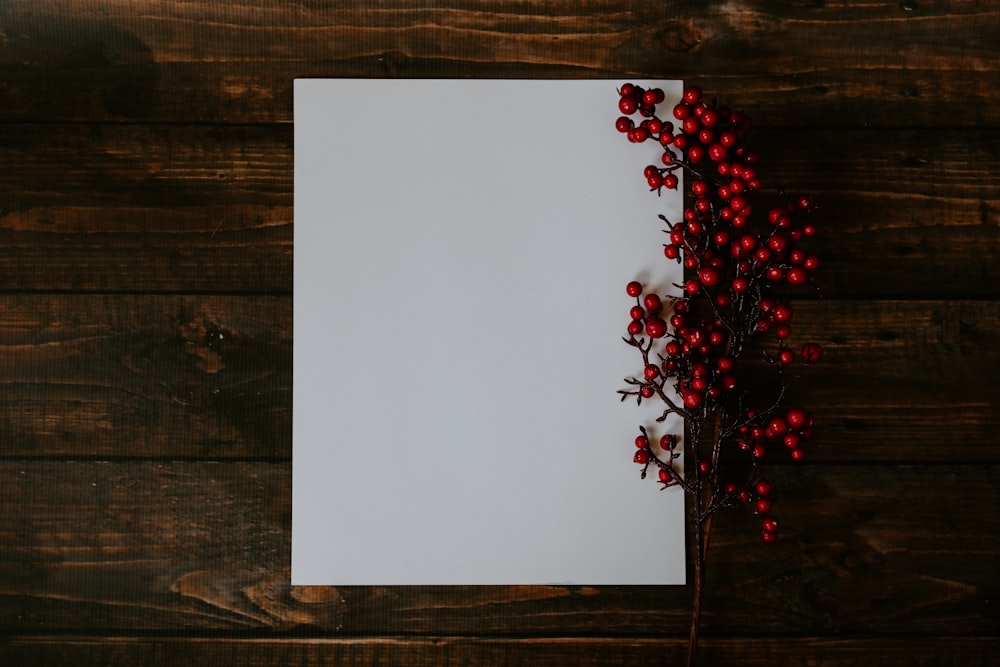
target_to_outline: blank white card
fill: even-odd
[[[680,192],[651,193],[641,173],[647,164],[658,164],[661,151],[655,143],[631,144],[615,130],[619,81],[457,80],[299,80],[295,82],[295,211],[292,583],[297,585],[576,584],[584,585],[681,584],[685,580],[684,497],[678,489],[661,491],[654,471],[645,481],[632,459],[640,423],[658,436],[684,430],[681,422],[654,423],[662,408],[618,399],[626,376],[642,375],[641,357],[622,340],[633,304],[624,287],[636,279],[666,295],[681,278],[680,266],[664,258],[661,214],[674,221],[683,213]],[[667,110],[681,97],[681,82],[636,82],[665,89]]]

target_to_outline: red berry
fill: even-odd
[[[770,422],[767,428],[777,436],[781,436],[788,431],[788,425],[784,418],[778,417],[774,417]]]
[[[801,461],[804,457],[804,450],[801,448],[796,448],[791,450],[790,454],[792,459],[796,461]]]
[[[649,443],[647,437],[643,435],[640,435],[635,438],[635,447],[642,449],[648,447]]]
[[[787,349],[784,349],[779,352],[778,361],[783,365],[791,365],[794,361],[794,353]]]
[[[808,278],[808,272],[805,268],[799,267],[793,267],[787,271],[786,276],[787,282],[792,285],[800,285],[806,282]]]
[[[676,189],[679,183],[678,177],[672,174],[668,174],[664,176],[663,186],[669,189]]]
[[[647,364],[644,369],[644,375],[648,380],[652,380],[656,378],[659,374],[659,367],[653,364]]]
[[[823,348],[817,343],[810,342],[804,345],[801,351],[801,356],[804,362],[809,363],[816,363],[823,357]]]
[[[701,268],[698,274],[699,279],[704,286],[708,287],[712,287],[718,284],[721,279],[721,275],[719,271],[712,267]]]
[[[656,317],[650,317],[646,323],[646,333],[653,338],[662,338],[666,333],[667,327],[666,323],[663,319]]]
[[[786,322],[790,321],[792,314],[792,309],[790,305],[786,303],[780,303],[775,305],[772,311],[772,314],[775,320],[779,322]]]
[[[640,306],[636,305],[631,308],[629,312],[632,319],[635,320],[641,320],[645,315],[645,310]]]
[[[676,446],[677,439],[676,436],[668,434],[661,437],[660,441],[660,445],[661,449],[668,451],[673,450]]]
[[[762,528],[765,533],[776,533],[778,529],[778,521],[771,517],[764,517],[762,520]]]
[[[632,297],[638,297],[642,292],[642,285],[637,281],[633,281],[627,284],[626,290],[628,295]]]
[[[786,415],[786,420],[792,429],[799,429],[806,425],[809,416],[807,411],[800,407],[794,407],[789,409]]]
[[[711,467],[708,461],[700,461],[698,465],[700,473],[704,475],[710,473]]]
[[[686,407],[692,409],[697,409],[703,404],[703,394],[692,390],[682,391],[683,400]]]
[[[652,398],[655,394],[655,388],[650,385],[643,385],[640,389],[640,395],[644,398]]]
[[[658,472],[658,477],[659,481],[665,483],[671,481],[672,474],[669,469],[661,467]]]
[[[766,498],[758,498],[756,502],[756,508],[757,512],[762,513],[769,512],[773,505],[772,501]]]
[[[639,109],[639,103],[638,99],[630,95],[621,96],[619,103],[619,109],[623,114],[630,115],[634,114]]]
[[[648,462],[649,456],[646,450],[640,449],[635,452],[633,459],[635,463],[644,464]]]
[[[761,480],[756,483],[755,488],[757,494],[762,497],[770,495],[772,488],[771,484],[765,480]]]
[[[777,540],[777,532],[762,532],[761,537],[762,542],[766,544],[771,544]]]
[[[644,328],[642,320],[636,319],[630,322],[627,328],[627,331],[630,335],[635,336],[641,334]]]
[[[662,303],[660,297],[655,294],[651,293],[644,296],[643,302],[647,310],[651,313],[655,313],[660,311],[662,307]]]
[[[686,282],[684,286],[685,292],[690,295],[696,295],[701,288],[701,283],[697,280],[691,279]]]
[[[683,92],[683,98],[684,102],[690,105],[694,105],[701,101],[702,95],[702,90],[697,86],[692,85],[686,87]]]
[[[683,103],[678,103],[680,104],[675,105],[672,111],[673,116],[678,120],[685,120],[690,116],[691,112],[691,108],[687,105]]]
[[[625,116],[620,116],[616,121],[615,126],[618,132],[622,133],[626,133],[630,131],[634,128],[634,124],[632,120]]]

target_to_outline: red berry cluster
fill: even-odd
[[[643,426],[635,440],[634,461],[643,466],[642,477],[654,465],[663,487],[678,485],[698,497],[699,522],[721,507],[750,503],[761,518],[762,540],[770,543],[777,537],[777,520],[768,515],[773,503],[770,484],[759,476],[758,464],[772,443],[781,442],[795,461],[804,458],[803,444],[812,435],[813,417],[801,407],[782,408],[789,365],[818,363],[824,351],[817,343],[806,343],[797,354],[789,347],[793,306],[773,293],[783,285],[799,286],[811,281],[820,260],[800,245],[817,231],[808,218],[815,205],[805,196],[769,208],[763,218],[755,214],[752,200],[763,184],[757,172],[758,155],[744,144],[752,122],[745,114],[706,101],[696,86],[685,88],[682,100],[672,107],[671,122],[657,116],[657,106],[665,101],[664,92],[627,83],[620,87],[616,128],[632,142],[658,141],[663,148],[662,166],[648,165],[642,174],[652,191],[677,188],[681,171],[690,185],[682,220],[666,223],[669,240],[663,251],[667,259],[683,262],[687,274],[677,299],[646,293],[638,281],[629,282],[625,292],[636,301],[630,308],[626,342],[639,350],[644,364],[641,376],[625,378],[631,388],[619,392],[622,398],[661,399],[666,407],[659,421],[674,413],[684,418],[697,463],[687,475],[675,469],[678,439],[672,435],[662,437],[657,447]],[[737,362],[751,338],[770,335],[777,346],[763,357],[777,371],[778,387],[762,402],[740,378]],[[748,453],[751,470],[743,483],[723,482],[718,472],[720,459],[728,450]]]

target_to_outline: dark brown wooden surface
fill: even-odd
[[[784,535],[773,547],[761,547],[744,515],[721,515],[714,536],[704,612],[704,664],[993,665],[1000,650],[1000,491],[1000,346],[1000,5],[970,0],[871,3],[651,1],[565,2],[369,2],[8,0],[0,3],[0,635],[0,665],[677,665],[683,657],[690,587],[535,587],[302,588],[289,586],[292,302],[292,82],[295,77],[683,78],[753,115],[768,188],[813,193],[821,202],[822,298],[804,291],[796,296],[796,333],[823,342],[828,357],[796,392],[820,422],[807,464],[775,467]]]

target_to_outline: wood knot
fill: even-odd
[[[196,358],[196,366],[205,373],[216,374],[225,368],[222,355],[224,349],[229,345],[232,338],[232,333],[212,323],[203,320],[178,324],[178,332],[185,344],[185,351]]]

